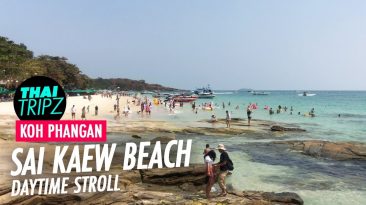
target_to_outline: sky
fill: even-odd
[[[76,64],[83,72],[91,77],[118,77],[135,79],[183,89],[191,89],[209,84],[214,89],[232,89],[249,88],[261,90],[366,90],[366,0],[305,0],[301,1],[285,0],[240,0],[236,1],[196,0],[149,0],[143,1],[137,0],[125,1],[121,0],[97,1],[86,0],[40,1],[0,0],[0,34],[18,43],[25,43],[36,55],[47,54],[67,57],[71,63]]]

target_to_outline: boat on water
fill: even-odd
[[[257,91],[252,91],[251,93],[254,95],[269,95],[270,93],[271,92]]]
[[[206,87],[201,88],[194,90],[196,91],[192,91],[199,97],[197,98],[206,99],[211,99],[215,97],[214,93],[211,89],[209,85]]]
[[[176,102],[191,102],[195,101],[198,97],[199,96],[189,95],[191,96],[181,95],[177,95],[179,96],[174,96],[172,99]]]
[[[154,98],[160,98],[167,97],[171,95],[170,93],[162,93],[158,92],[152,95]]]
[[[307,97],[314,96],[317,94],[313,93],[304,92],[299,94],[298,95],[298,96],[302,96]]]
[[[198,96],[194,95],[187,94],[183,93],[184,94],[171,94],[168,96],[167,96],[165,101],[174,100],[176,102],[192,102],[198,99]]]

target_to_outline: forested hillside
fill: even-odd
[[[123,78],[103,79],[101,78],[93,79],[82,73],[78,67],[74,64],[70,63],[66,57],[44,55],[38,56],[34,56],[32,51],[28,50],[26,46],[22,43],[18,44],[5,37],[0,37],[0,80],[7,83],[4,84],[6,88],[13,89],[20,83],[26,79],[34,75],[41,75],[50,77],[56,80],[67,90],[74,89],[83,89],[87,88],[102,89],[115,89],[119,88],[121,90],[175,90],[175,89],[166,87],[156,84],[149,84],[142,80],[134,80]]]

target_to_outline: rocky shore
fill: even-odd
[[[114,192],[91,193],[58,195],[13,197],[10,196],[11,186],[11,180],[3,177],[9,175],[9,165],[11,157],[11,152],[15,146],[36,146],[22,143],[14,144],[14,118],[2,118],[0,125],[0,139],[2,140],[0,160],[4,166],[0,170],[1,181],[0,186],[0,204],[47,204],[102,204],[254,204],[258,205],[277,204],[304,204],[303,200],[295,193],[284,192],[280,193],[236,190],[229,185],[229,194],[225,197],[215,197],[209,201],[205,199],[204,188],[205,177],[203,165],[193,165],[189,167],[169,169],[161,169],[122,171],[122,167],[115,164],[109,173],[120,174],[119,184],[122,191]],[[147,140],[146,136],[153,134],[152,142],[159,141],[165,142],[174,139],[176,135],[202,135],[220,137],[244,137],[258,139],[270,139],[268,145],[279,146],[295,151],[289,155],[299,153],[317,158],[329,158],[337,160],[366,160],[366,148],[365,144],[353,142],[332,142],[316,140],[286,140],[286,132],[308,134],[306,130],[290,124],[259,120],[253,120],[251,126],[247,126],[247,120],[236,118],[231,122],[232,128],[226,129],[224,119],[220,119],[216,122],[206,121],[200,121],[193,124],[179,125],[164,121],[155,121],[149,120],[117,122],[108,120],[108,132],[112,133],[130,135],[133,140]],[[49,162],[44,166],[50,166]],[[39,144],[43,146],[47,144]]]
[[[224,197],[215,197],[210,200],[205,199],[204,188],[205,170],[204,165],[194,165],[187,167],[169,169],[165,168],[161,169],[144,170],[122,171],[122,167],[114,166],[109,173],[114,172],[119,173],[120,177],[119,184],[121,190],[117,192],[87,193],[75,195],[71,194],[59,195],[42,195],[18,197],[10,197],[11,187],[3,185],[0,194],[0,204],[22,204],[26,205],[37,204],[63,204],[67,205],[76,204],[188,204],[196,205],[203,204],[245,204],[268,205],[272,204],[293,205],[303,205],[303,200],[295,193],[285,192],[281,193],[250,191],[239,191],[234,189],[229,185],[229,194]],[[74,187],[70,186],[69,194]]]
[[[317,140],[308,140],[306,141],[277,141],[272,143],[276,144],[280,144],[285,145],[290,149],[301,152],[302,154],[310,156],[315,157],[327,158],[335,160],[366,160],[366,144],[362,143],[354,142],[333,142]]]

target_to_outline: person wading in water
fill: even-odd
[[[250,106],[247,107],[247,112],[248,126],[250,126],[250,124],[252,117],[251,118],[252,110],[251,111]]]

